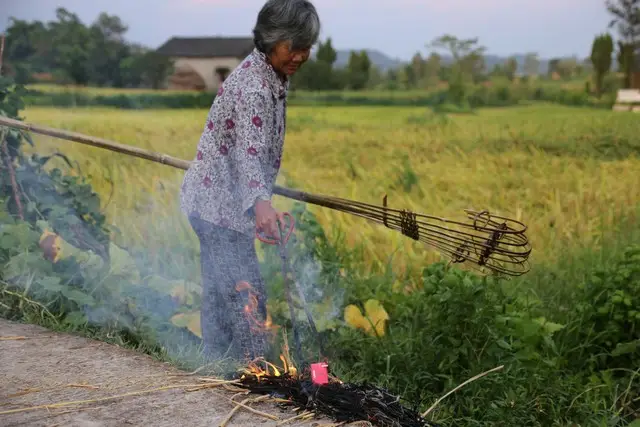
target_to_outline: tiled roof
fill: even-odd
[[[175,57],[236,57],[241,58],[249,54],[254,46],[252,38],[229,37],[173,37],[157,49],[158,53],[168,56]]]

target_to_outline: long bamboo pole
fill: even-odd
[[[152,161],[184,170],[188,169],[191,162],[168,155],[121,143],[78,133],[29,123],[5,117],[0,117],[0,125],[6,126],[12,128],[48,136],[92,146]],[[315,204],[322,206],[329,207],[326,200],[328,197],[282,187],[275,185],[272,193],[288,198],[299,201]]]
[[[415,240],[419,240],[429,245],[458,262],[469,261],[497,273],[518,276],[530,271],[527,261],[531,248],[525,233],[528,227],[520,221],[499,216],[492,216],[486,211],[465,210],[468,221],[465,223],[449,219],[388,208],[386,204],[386,195],[382,207],[335,197],[314,194],[278,186],[274,186],[273,193],[290,199],[308,203],[364,218],[383,225]],[[181,159],[137,147],[73,132],[42,126],[0,116],[0,125],[34,133],[80,143],[148,160],[185,170],[189,168],[191,162]],[[458,228],[448,228],[453,224]]]

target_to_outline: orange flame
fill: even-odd
[[[242,378],[249,376],[253,376],[259,380],[266,376],[281,376],[285,374],[295,377],[297,374],[297,370],[291,360],[288,344],[285,335],[285,341],[283,345],[283,353],[279,357],[282,362],[282,366],[278,367],[274,364],[267,361],[262,357],[256,359],[250,363],[242,372]],[[267,331],[274,336],[279,326],[273,324],[272,318],[267,309],[266,321],[262,321],[255,315],[258,311],[258,295],[247,281],[241,281],[236,284],[235,289],[238,292],[248,292],[248,302],[243,309],[252,331],[260,333]]]
[[[266,318],[264,322],[258,319],[255,314],[258,310],[258,299],[257,294],[249,283],[245,281],[237,282],[235,289],[238,292],[248,291],[248,304],[245,305],[244,310],[245,315],[249,321],[250,327],[253,332],[262,332],[267,331],[274,334],[277,327],[273,325],[272,317],[267,309]]]

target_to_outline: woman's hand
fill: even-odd
[[[284,218],[283,213],[276,211],[271,205],[270,201],[262,200],[258,200],[255,204],[256,228],[258,232],[262,232],[273,238],[280,239],[280,230],[281,224],[284,224]]]

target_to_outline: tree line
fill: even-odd
[[[173,69],[169,59],[148,48],[127,42],[124,37],[128,28],[119,17],[102,12],[93,23],[87,26],[73,13],[63,8],[56,8],[56,20],[49,22],[20,20],[12,17],[6,35],[4,56],[5,66],[18,83],[28,84],[36,77],[53,80],[58,83],[73,83],[79,85],[118,87],[127,88],[145,86],[159,89]]]
[[[293,78],[293,88],[308,90],[360,90],[368,88],[397,89],[428,89],[445,81],[453,94],[459,91],[462,97],[466,85],[479,83],[499,77],[511,81],[536,77],[567,80],[592,74],[595,93],[599,95],[606,91],[605,79],[612,70],[615,55],[618,70],[623,73],[622,87],[630,87],[640,51],[640,0],[606,0],[605,5],[611,16],[610,27],[616,27],[619,36],[616,42],[610,33],[597,35],[593,42],[590,57],[583,60],[576,58],[556,58],[549,60],[546,75],[540,73],[540,59],[536,53],[527,53],[521,65],[515,56],[489,68],[486,62],[486,48],[480,44],[477,38],[461,39],[449,34],[442,35],[426,45],[429,54],[416,53],[408,64],[382,72],[373,65],[366,51],[352,51],[346,67],[336,67],[337,53],[330,38],[319,43],[315,56]],[[57,8],[55,21],[45,23],[38,21],[29,22],[12,18],[6,34],[5,61],[10,71],[18,82],[27,83],[40,76],[46,75],[56,82],[95,86],[160,88],[174,70],[170,59],[150,49],[125,41],[128,28],[119,17],[102,12],[93,23],[87,26],[76,15],[63,8]]]
[[[592,44],[590,60],[593,65],[595,90],[599,96],[603,91],[603,83],[606,76],[611,70],[614,52],[616,57],[618,68],[623,74],[622,87],[627,88],[632,87],[634,72],[640,72],[640,23],[640,0],[606,0],[606,7],[611,16],[609,28],[616,27],[619,38],[616,44],[612,35],[608,32],[596,36]]]

